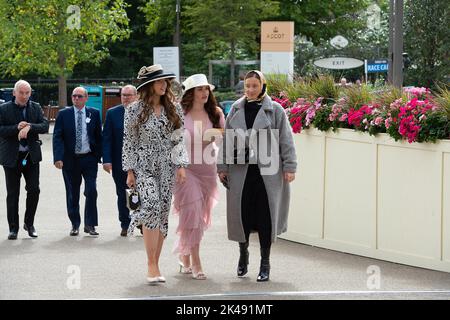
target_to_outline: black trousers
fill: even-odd
[[[241,205],[241,209],[242,219],[246,241],[248,241],[250,233],[254,231],[258,232],[260,244],[261,248],[270,248],[272,242],[271,238],[272,230],[271,217],[267,194],[262,176],[261,175],[258,165],[254,164],[250,164],[247,173],[244,184]]]
[[[63,166],[62,170],[66,191],[66,202],[68,215],[73,227],[74,228],[78,229],[81,223],[80,208],[79,202],[80,200],[80,189],[83,178],[85,183],[84,195],[86,199],[85,203],[84,218],[85,226],[98,226],[97,196],[96,183],[98,168],[97,158],[92,154],[88,154],[83,156],[74,158],[73,163],[74,163],[73,168],[69,169]]]
[[[117,203],[119,215],[119,220],[121,223],[121,229],[128,229],[131,220],[130,217],[129,210],[126,204],[126,189],[128,188],[126,184],[127,173],[121,170],[114,170],[113,168],[112,173],[116,188],[117,199]]]
[[[8,167],[4,167],[7,195],[7,215],[10,232],[18,232],[19,228],[19,207],[20,185],[22,174],[26,182],[25,189],[27,191],[26,206],[24,221],[25,225],[30,226],[34,226],[34,220],[39,198],[40,191],[39,184],[39,163],[32,164],[28,155],[26,166],[22,162],[28,153],[26,152],[19,152],[19,159],[16,167],[12,168]]]

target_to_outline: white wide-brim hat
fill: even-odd
[[[208,82],[207,78],[205,74],[194,74],[187,78],[182,84],[183,91],[183,95],[189,90],[196,87],[205,86],[209,86],[211,91],[213,91],[215,87],[214,85],[208,83]]]
[[[141,80],[141,83],[137,86],[137,90],[150,83],[157,80],[164,79],[176,78],[175,74],[171,73],[164,73],[161,65],[157,64],[148,67],[144,66],[143,66],[140,70],[138,74],[137,79]]]

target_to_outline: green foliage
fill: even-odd
[[[2,52],[0,59],[0,72],[6,75],[19,76],[27,72],[35,72],[42,75],[54,76],[69,75],[77,64],[84,61],[88,61],[97,64],[108,55],[108,49],[105,45],[128,36],[130,32],[127,28],[128,20],[125,10],[126,4],[123,0],[101,1],[45,0],[34,0],[22,1],[0,0],[0,48]],[[80,9],[80,20],[78,25],[76,11],[69,10],[71,5],[77,5]]]
[[[443,112],[434,112],[428,114],[425,120],[421,121],[421,129],[420,129],[417,141],[420,142],[435,142],[439,139],[448,139],[450,136],[449,125],[449,121],[446,114]]]
[[[230,78],[232,86],[235,84],[234,73],[234,62],[241,49],[256,54],[259,48],[259,37],[254,35],[260,35],[260,22],[266,18],[278,14],[278,1],[271,1],[249,0],[245,1],[237,0],[220,1],[212,0],[189,0],[184,6],[184,10],[182,14],[183,19],[186,19],[186,31],[190,34],[207,40],[202,46],[215,47],[226,45],[225,50],[222,51],[223,55],[217,58],[230,59],[232,63],[231,68],[231,74]]]
[[[336,101],[339,97],[340,93],[340,87],[335,85],[334,78],[330,75],[323,75],[319,76],[311,82],[311,88],[314,93],[315,98],[323,97],[325,102],[332,102]]]
[[[268,94],[271,96],[276,96],[281,92],[288,90],[288,88],[292,86],[287,77],[287,75],[277,74],[271,74],[266,76],[267,88]]]
[[[311,100],[318,97],[318,95],[314,88],[312,87],[310,79],[300,79],[299,81],[295,81],[284,91],[287,93],[288,97],[304,97]]]
[[[412,1],[405,1],[404,29],[405,39],[405,47],[404,51],[408,53],[411,61],[411,66],[407,71],[405,77],[405,84],[410,85],[422,86],[433,88],[438,81],[448,81],[448,77],[450,73],[450,61],[449,57],[450,47],[450,2],[447,0],[416,0]]]
[[[436,93],[435,102],[444,110],[449,120],[450,118],[450,91],[448,87],[442,86],[438,86],[438,92]]]
[[[386,85],[373,92],[374,96],[374,102],[379,105],[386,106],[388,106],[393,102],[401,98],[404,102],[408,100],[408,98],[406,94],[400,89],[396,87],[388,85]]]
[[[342,94],[346,96],[346,99],[349,107],[352,108],[356,109],[360,106],[370,104],[374,101],[374,96],[369,86],[363,85],[359,86],[361,87],[352,87],[346,88],[342,90]]]
[[[217,101],[219,102],[227,100],[236,100],[239,98],[234,91],[228,91],[222,92],[218,91],[214,91],[214,95]]]
[[[154,1],[147,1],[138,9],[144,14],[146,22],[147,22],[146,29],[147,34],[151,35],[155,35],[157,34],[161,36],[169,35],[173,34],[175,30],[176,10],[175,11],[176,4],[176,0],[156,0]]]
[[[280,0],[280,16],[276,18],[282,20],[295,21],[295,33],[305,36],[315,44],[319,44],[324,40],[328,40],[338,34],[342,34],[351,31],[362,29],[364,26],[364,22],[360,17],[360,13],[373,1],[365,0],[357,0],[349,1],[345,0],[325,1],[318,1]]]
[[[333,122],[329,121],[328,120],[329,116],[331,112],[331,107],[326,105],[325,106],[316,111],[316,114],[312,122],[312,123],[315,127],[321,131],[328,131],[333,126]]]

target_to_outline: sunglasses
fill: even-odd
[[[81,99],[85,97],[84,95],[74,94],[72,94],[73,99],[74,98],[78,98]]]

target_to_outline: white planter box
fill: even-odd
[[[320,247],[409,265],[450,272],[450,140],[441,141],[435,144],[396,142],[386,134],[381,134],[375,137],[348,129],[341,129],[336,133],[330,132],[324,133],[315,129],[310,129],[294,136],[299,163],[296,178],[292,185],[288,231],[281,238]]]

